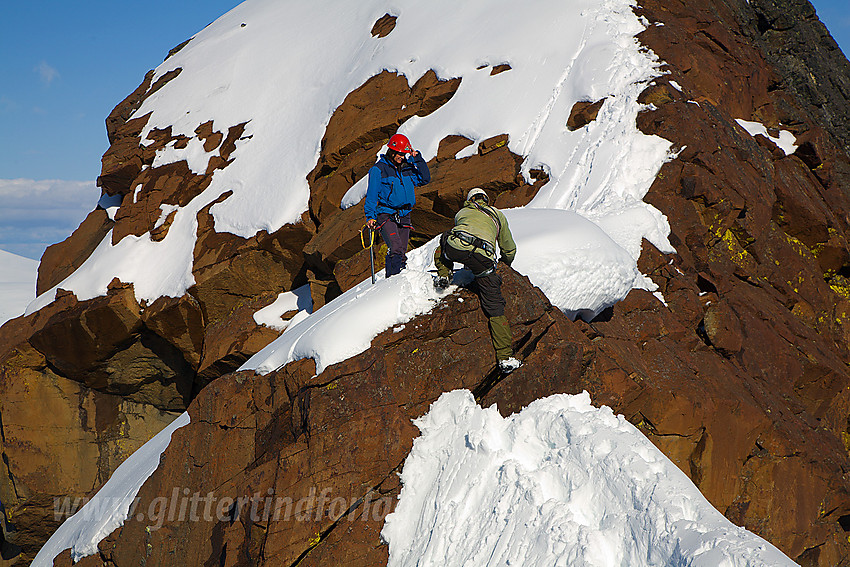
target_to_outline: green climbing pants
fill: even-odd
[[[506,315],[500,315],[502,316],[490,317],[488,322],[492,341],[496,352],[496,356],[498,360],[503,360],[513,356],[511,344],[512,337],[509,324]]]

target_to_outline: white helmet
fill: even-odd
[[[480,188],[477,187],[470,190],[467,195],[466,200],[471,201],[476,198],[482,197],[485,203],[489,203],[489,198],[486,192]]]

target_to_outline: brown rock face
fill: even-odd
[[[678,252],[673,266],[645,251],[641,266],[661,287],[670,311],[689,332],[693,329],[708,351],[703,370],[715,365],[704,387],[722,386],[732,391],[703,396],[713,404],[732,403],[728,409],[714,408],[689,426],[661,427],[650,419],[643,428],[673,457],[715,505],[731,519],[763,535],[803,565],[836,565],[848,562],[846,460],[848,353],[842,306],[846,291],[839,273],[847,269],[848,176],[848,156],[813,120],[819,111],[780,88],[783,78],[747,38],[764,7],[756,2],[749,13],[723,2],[646,4],[639,11],[651,21],[663,21],[665,26],[650,26],[640,39],[669,64],[669,77],[683,87],[683,93],[669,86],[665,77],[643,95],[658,109],[641,114],[637,123],[644,132],[658,134],[684,149],[677,159],[665,165],[646,199],[667,215],[672,227],[671,240]],[[753,138],[734,124],[736,118],[760,121],[769,127],[790,130],[800,138],[800,153],[788,156],[763,137]],[[754,397],[759,419],[743,418],[733,399],[745,391]],[[723,439],[704,424],[725,418],[735,424]],[[691,436],[694,449],[672,449]],[[709,455],[720,450],[731,470]],[[737,88],[741,77],[747,77],[748,89]]]
[[[605,101],[605,98],[595,102],[582,101],[575,104],[572,109],[567,124],[568,129],[572,131],[580,129],[596,119],[598,113]]]
[[[96,390],[123,396],[139,403],[150,404],[165,410],[177,411],[186,407],[192,392],[192,380],[185,360],[178,351],[144,328],[132,286],[119,284],[112,287],[106,296],[81,304],[71,294],[43,309],[43,316],[53,312],[42,328],[35,330],[29,338],[29,343],[44,356],[51,367],[60,374]]]
[[[98,208],[91,212],[69,238],[62,242],[49,246],[42,256],[38,270],[38,277],[36,285],[36,294],[40,295],[59,283],[75,271],[90,255],[108,233],[114,223],[108,216],[104,209]]]
[[[378,19],[375,23],[370,33],[372,36],[382,38],[387,36],[395,28],[397,17],[387,14],[386,14]]]
[[[22,339],[30,330],[22,319],[4,326],[0,333],[3,344],[13,346],[0,360],[0,449],[3,457],[0,478],[0,522],[4,560],[16,557],[19,565],[31,559],[45,541],[69,514],[79,507],[80,499],[89,495],[106,481],[121,462],[174,418],[176,414],[161,411],[150,405],[137,403],[120,396],[101,392],[57,374],[44,356]]]

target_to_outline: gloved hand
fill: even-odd
[[[449,283],[449,279],[444,276],[437,276],[434,281],[434,286],[436,290],[442,292],[448,287]]]

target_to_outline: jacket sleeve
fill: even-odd
[[[377,217],[377,208],[379,192],[381,184],[381,176],[380,169],[376,166],[372,166],[368,174],[368,184],[364,207],[365,216],[367,220],[376,219]]]
[[[498,242],[501,253],[501,260],[505,262],[508,266],[512,263],[515,257],[517,248],[511,232],[506,218],[502,212],[498,210],[498,215],[501,226],[499,234]]]
[[[411,162],[419,177],[419,181],[416,185],[423,185],[429,183],[431,179],[430,170],[421,153],[417,153],[417,154],[411,161]]]

